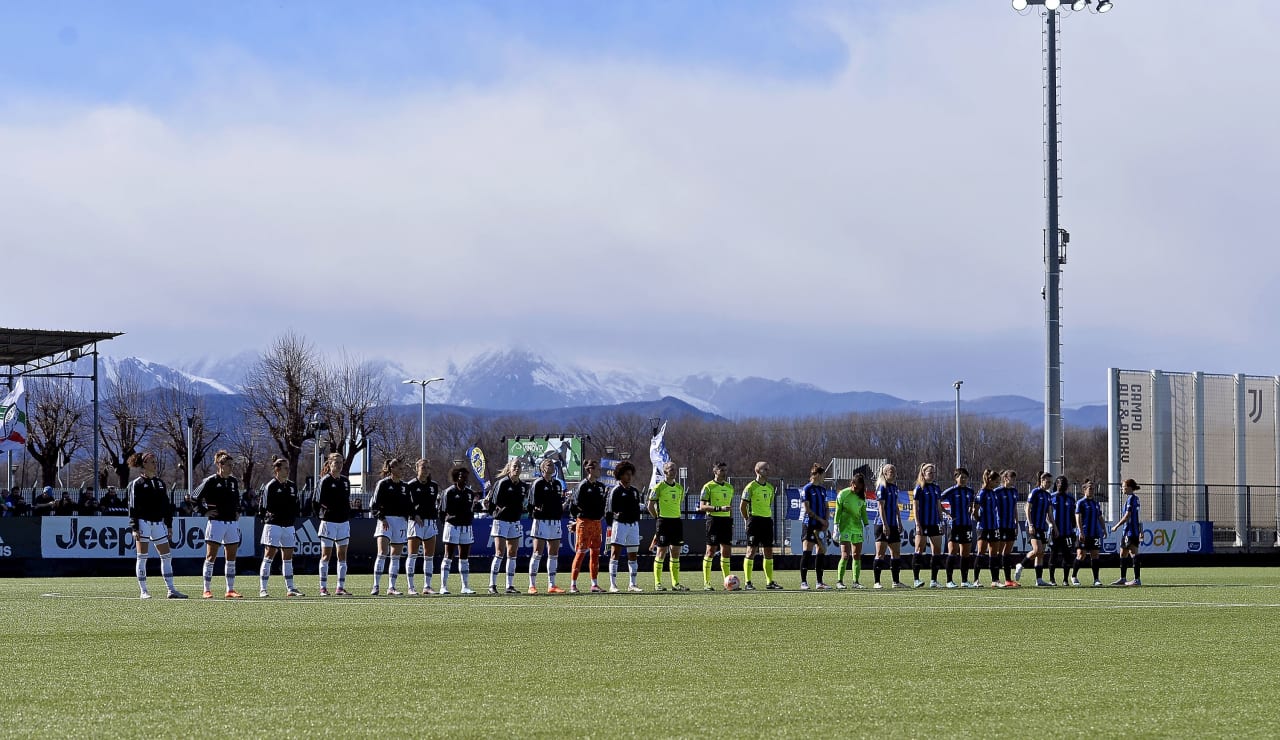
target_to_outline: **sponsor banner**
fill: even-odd
[[[520,436],[506,439],[508,459],[519,458],[523,461],[522,479],[528,481],[538,477],[542,460],[549,459],[556,463],[556,477],[564,482],[580,480],[582,476],[582,439],[574,436],[536,436],[529,438]]]
[[[1151,554],[1184,553],[1213,553],[1212,523],[1205,521],[1153,521],[1143,523],[1143,532],[1139,552]],[[1107,537],[1102,546],[1103,553],[1118,553],[1121,532],[1111,533],[1109,525]]]
[[[0,518],[0,561],[39,557],[40,545],[37,528],[31,518]]]
[[[49,516],[40,519],[40,551],[43,558],[136,558],[136,546],[128,517],[115,516],[97,517],[65,517]],[[175,558],[204,558],[206,517],[174,517],[171,534],[171,551]],[[238,552],[239,557],[254,556],[257,541],[254,518],[242,518],[239,522],[242,538]]]

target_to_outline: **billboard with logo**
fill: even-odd
[[[136,558],[136,546],[128,517],[115,516],[71,517],[48,516],[40,519],[40,554],[45,558]],[[171,552],[175,558],[204,558],[206,517],[175,517],[171,533]],[[254,556],[256,544],[254,518],[242,518],[239,522],[242,538],[238,553],[239,557]]]
[[[530,480],[538,476],[540,463],[548,458],[557,464],[557,477],[565,481],[581,480],[582,475],[582,441],[580,437],[572,435],[554,436],[529,436],[520,435],[504,439],[508,460],[518,458],[523,461],[522,479]]]

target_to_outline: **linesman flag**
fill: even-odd
[[[666,422],[663,422],[651,441],[650,450],[650,458],[653,465],[653,472],[649,487],[651,491],[665,477],[662,471],[663,465],[670,460],[664,441]]]
[[[27,417],[22,405],[22,400],[24,389],[22,378],[18,378],[13,389],[0,402],[0,452],[9,451],[19,451],[25,448],[27,437]]]

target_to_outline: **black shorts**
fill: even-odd
[[[994,529],[986,529],[978,528],[976,538],[980,542],[989,542],[998,541],[998,530]]]
[[[683,520],[679,518],[659,518],[657,521],[656,533],[657,537],[656,540],[659,547],[678,545],[684,544],[683,531]]]
[[[901,528],[891,526],[887,528],[882,524],[877,524],[874,530],[875,542],[897,543],[901,542]]]
[[[747,537],[748,545],[754,547],[773,547],[775,539],[773,521],[772,517],[753,516],[750,520],[747,527]]]
[[[1139,536],[1125,535],[1121,539],[1121,547],[1135,549],[1140,546],[1141,539]]]
[[[971,526],[953,525],[950,532],[949,541],[958,544],[971,544],[973,537],[973,529]]]
[[[1015,528],[1001,528],[997,530],[996,541],[1005,542],[1016,542],[1018,530]]]
[[[929,537],[941,536],[941,529],[939,525],[933,524],[935,525],[919,525],[917,529],[917,534]]]
[[[1048,536],[1045,530],[1041,529],[1038,529],[1029,534],[1029,539],[1033,541],[1044,543],[1048,542]]]
[[[1096,551],[1100,549],[1100,544],[1101,538],[1080,538],[1078,545],[1078,549],[1084,551]]]
[[[1052,551],[1056,553],[1068,553],[1074,550],[1076,546],[1076,538],[1073,536],[1059,537],[1053,538],[1050,546]]]
[[[826,529],[813,525],[805,525],[803,537],[803,542],[814,543],[822,543]]]
[[[733,517],[717,517],[707,516],[706,521],[706,539],[708,546],[732,545]]]

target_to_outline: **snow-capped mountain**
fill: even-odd
[[[952,401],[917,402],[869,391],[833,392],[789,379],[742,378],[701,374],[673,379],[617,370],[595,371],[554,361],[523,348],[484,352],[460,364],[450,362],[444,370],[445,381],[427,385],[427,403],[480,409],[526,411],[618,405],[675,398],[701,411],[731,418],[752,417],[779,417],[901,410],[931,414],[950,413]],[[212,394],[239,394],[247,372],[259,355],[245,352],[230,358],[203,358],[174,367],[135,358],[105,358],[107,375],[127,371],[143,380],[144,389],[189,382],[198,392]],[[1044,422],[1042,402],[1017,395],[964,400],[964,412],[1017,419],[1037,428]],[[422,377],[422,373],[390,360],[370,360],[371,365],[382,375],[392,404],[417,404],[422,392],[419,386],[403,383],[405,379]],[[1067,424],[1095,427],[1105,424],[1105,407],[1092,406],[1063,412]]]

